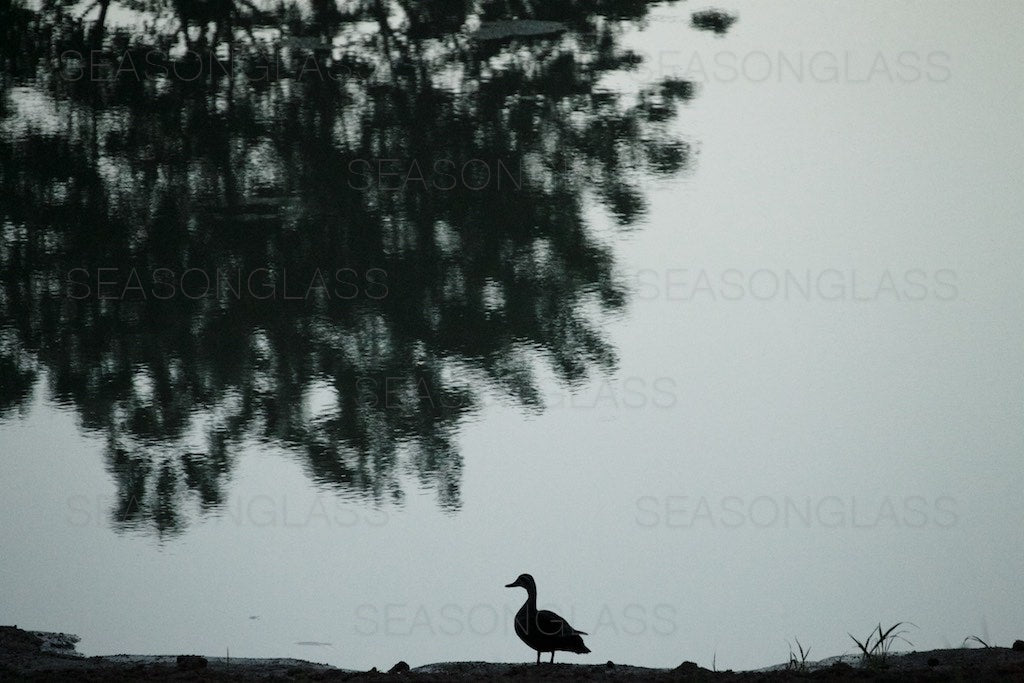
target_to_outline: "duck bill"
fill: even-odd
[[[519,587],[522,585],[517,581],[505,585],[505,587]]]

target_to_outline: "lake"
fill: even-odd
[[[0,558],[0,623],[81,634],[80,652],[296,657],[357,669],[448,661],[534,661],[512,628],[524,591],[504,587],[525,571],[536,577],[540,602],[585,632],[591,655],[559,654],[557,661],[745,669],[785,662],[797,640],[817,658],[846,653],[878,623],[913,622],[905,637],[919,650],[958,646],[972,634],[1003,646],[1020,637],[1024,564],[1024,367],[1020,253],[1024,253],[1022,4],[1003,0],[973,11],[952,3],[814,2],[760,3],[732,0],[720,7],[735,23],[692,20],[703,7],[681,3],[549,3],[531,24],[511,22],[503,3],[445,3],[417,18],[348,15],[321,3],[288,11],[285,34],[261,20],[232,45],[193,30],[186,45],[166,16],[147,23],[113,4],[96,54],[88,22],[12,13],[0,98]]]

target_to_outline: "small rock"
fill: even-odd
[[[929,667],[933,667],[938,666],[940,662],[939,659],[935,657],[932,657],[927,660],[927,664]]]
[[[410,666],[404,661],[398,661],[392,668],[388,670],[388,674],[399,674],[408,673],[410,670]]]
[[[674,673],[682,675],[678,679],[699,683],[718,680],[718,678],[722,672],[713,672],[698,665],[691,661],[685,661],[673,670]]]
[[[613,669],[615,668],[615,664],[610,660],[606,662],[606,669]]]
[[[208,662],[205,657],[192,655],[179,655],[176,661],[178,669],[189,671],[207,668]]]
[[[30,633],[43,641],[39,652],[50,654],[57,654],[81,657],[82,655],[75,650],[75,645],[80,639],[77,635],[65,633],[34,631]]]
[[[1024,640],[1018,640],[1020,639],[1014,641],[1012,645],[1012,650],[1017,651],[1024,651]]]
[[[834,671],[850,671],[854,668],[849,664],[842,661],[837,661],[832,664],[831,669]]]
[[[34,654],[40,652],[43,646],[43,640],[38,636],[20,629],[16,626],[0,626],[0,653],[29,653]]]

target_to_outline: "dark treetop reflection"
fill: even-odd
[[[471,13],[466,3],[359,3],[357,12],[314,1],[311,19],[288,7],[269,17],[239,4],[180,2],[173,11],[193,24],[184,43],[178,34],[104,34],[102,24],[85,29],[56,5],[39,14],[8,7],[0,135],[2,314],[0,333],[0,412],[22,408],[42,366],[56,400],[77,410],[85,429],[105,433],[107,466],[119,484],[114,526],[172,533],[184,527],[186,506],[218,507],[243,439],[259,438],[294,450],[315,482],[373,503],[402,498],[399,474],[411,470],[447,510],[459,508],[462,460],[454,445],[456,428],[486,392],[510,396],[530,410],[543,408],[535,370],[546,361],[564,384],[615,368],[615,353],[600,333],[600,317],[623,306],[610,249],[594,240],[584,219],[584,206],[596,196],[623,227],[644,213],[643,177],[675,173],[687,163],[688,147],[665,132],[677,100],[693,96],[688,83],[664,82],[627,95],[596,88],[603,74],[635,68],[640,58],[618,46],[619,20],[642,20],[643,2],[482,3],[473,10],[485,20],[518,15],[565,22],[569,31],[532,40],[476,42],[459,29]],[[308,35],[337,34],[341,48],[325,48]]]

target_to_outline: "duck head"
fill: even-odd
[[[519,575],[515,581],[505,586],[508,587],[524,587],[530,594],[534,594],[536,591],[536,586],[533,577],[529,574],[524,573],[524,574]]]

